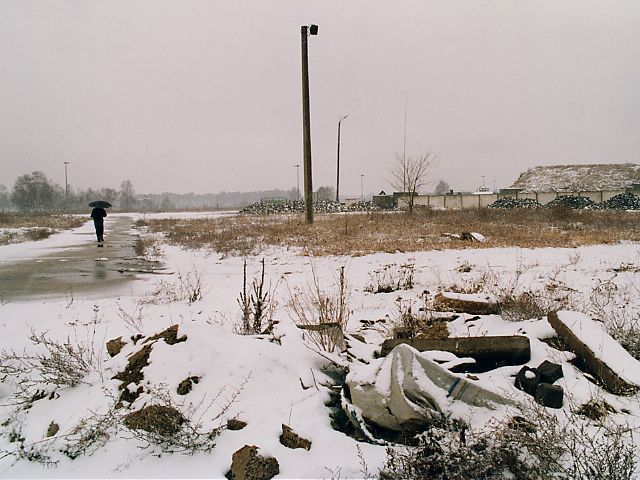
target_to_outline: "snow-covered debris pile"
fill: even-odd
[[[582,196],[566,195],[561,195],[546,204],[545,207],[549,208],[558,207],[568,207],[574,209],[584,209],[593,208],[597,203],[587,197]]]
[[[626,192],[615,196],[606,201],[601,203],[601,207],[606,209],[629,210],[640,210],[640,197],[634,194]]]
[[[522,208],[540,208],[541,204],[535,200],[527,198],[519,198],[505,197],[497,200],[488,206],[490,208],[511,209]]]
[[[240,213],[251,214],[275,214],[300,213],[305,211],[305,205],[303,200],[298,200],[294,201],[272,202],[258,202],[247,206],[240,211]],[[369,211],[380,210],[370,201],[360,201],[348,206],[342,204],[331,200],[322,200],[314,203],[313,208],[315,213],[332,213],[348,211]]]
[[[588,164],[586,165],[568,165],[540,166],[532,168],[521,174],[511,187],[521,189],[525,192],[549,192],[553,191],[576,192],[612,190],[623,190],[629,183],[640,183],[640,165],[634,164]]]
[[[348,211],[376,211],[381,209],[370,201],[360,201],[343,208],[343,210]]]
[[[240,210],[240,213],[251,214],[264,214],[287,213],[295,213],[304,212],[304,200],[297,200],[295,201],[271,202],[257,202],[249,205]]]

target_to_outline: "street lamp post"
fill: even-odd
[[[297,171],[296,176],[297,180],[296,187],[296,200],[299,200],[300,198],[299,178],[299,169],[300,165],[298,164],[294,165]]]
[[[310,118],[309,83],[308,60],[308,44],[307,40],[309,35],[317,35],[318,29],[318,25],[301,26],[302,71],[302,89],[303,123],[303,145],[304,167],[304,191],[305,203],[306,223],[313,224],[313,197],[312,174],[311,147]]]
[[[361,179],[361,201],[364,201],[363,188],[363,179],[365,176],[365,174],[362,174],[360,175]]]
[[[338,122],[337,139],[337,169],[336,192],[336,202],[339,203],[339,190],[340,168],[340,149],[341,127],[341,122],[348,117],[348,113],[340,117]]]
[[[66,161],[64,161],[65,173],[65,207],[69,208],[68,207],[68,182],[67,167],[70,162]]]

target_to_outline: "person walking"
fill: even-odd
[[[95,228],[98,243],[99,242],[103,242],[104,240],[103,236],[104,232],[104,219],[107,215],[106,210],[100,207],[94,207],[90,215],[93,220]]]

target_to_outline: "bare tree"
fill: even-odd
[[[415,197],[419,192],[423,188],[431,182],[428,178],[430,172],[437,164],[438,158],[435,154],[429,153],[421,156],[403,158],[396,154],[396,164],[392,171],[392,179],[391,184],[393,188],[404,193],[405,200],[407,204],[408,212],[411,216],[413,212]]]

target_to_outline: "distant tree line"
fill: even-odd
[[[264,199],[283,198],[294,200],[301,197],[295,188],[288,190],[272,190],[241,192],[226,192],[201,194],[191,193],[179,194],[167,192],[160,194],[136,194],[132,182],[128,180],[121,181],[119,190],[112,188],[86,189],[64,188],[50,181],[42,171],[36,171],[20,176],[10,192],[6,186],[0,184],[0,211],[44,212],[63,211],[73,212],[86,211],[89,203],[94,200],[105,200],[113,204],[116,211],[162,211],[204,209],[220,209],[241,208]],[[326,186],[318,188],[317,195],[318,200],[332,199],[335,195],[333,187]]]
[[[5,211],[38,212],[68,211],[72,212],[86,210],[89,202],[100,199],[108,201],[116,206],[121,210],[135,209],[137,200],[131,183],[128,179],[121,183],[120,190],[109,188],[91,189],[66,189],[50,181],[42,171],[35,171],[18,177],[10,192],[5,185],[0,185],[0,210]]]

